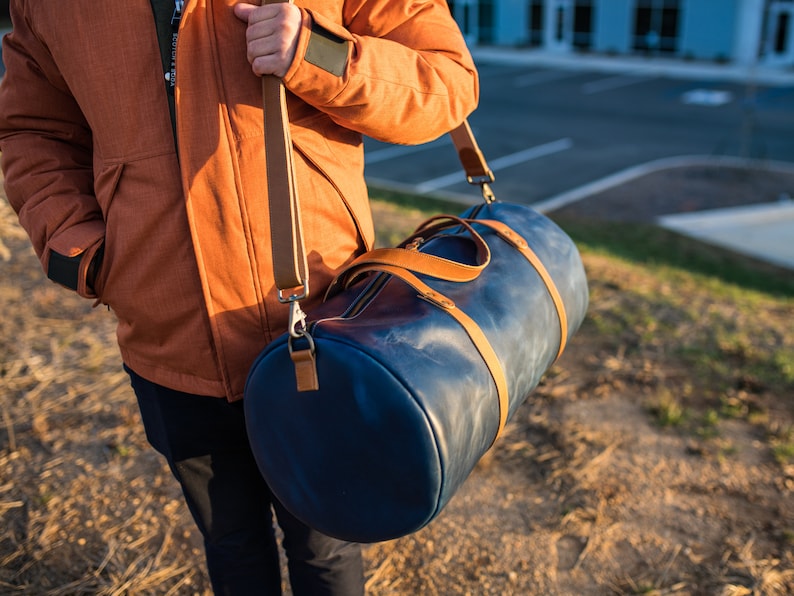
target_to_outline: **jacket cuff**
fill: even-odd
[[[50,280],[75,291],[78,291],[81,264],[85,253],[82,253],[71,257],[63,255],[52,250],[50,253],[47,272],[47,276]]]
[[[97,276],[101,268],[104,244],[101,243],[81,253],[70,257],[51,250],[49,256],[47,272],[47,277],[52,281],[68,288],[87,298],[97,298],[95,290]]]

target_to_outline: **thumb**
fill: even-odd
[[[243,2],[235,4],[233,8],[235,16],[241,20],[247,23],[250,15],[258,6],[256,5]]]

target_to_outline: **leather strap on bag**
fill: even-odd
[[[429,218],[415,230],[411,237],[397,248],[380,248],[371,250],[359,256],[342,271],[329,286],[326,297],[331,296],[343,286],[347,286],[347,280],[354,271],[366,264],[392,265],[416,273],[425,275],[446,281],[459,282],[467,282],[475,280],[490,262],[491,256],[490,248],[480,234],[474,228],[471,221],[457,216],[442,215]],[[476,262],[472,265],[418,251],[419,246],[427,239],[437,232],[455,226],[460,226],[467,230],[476,249]]]
[[[497,430],[492,441],[492,445],[500,435],[506,423],[509,405],[509,398],[506,377],[500,362],[488,339],[475,321],[455,305],[454,301],[427,285],[412,273],[402,268],[383,264],[365,264],[356,269],[356,274],[379,272],[386,273],[401,280],[417,291],[420,297],[452,316],[466,332],[485,363],[496,386],[499,411],[499,421]]]
[[[551,276],[536,253],[530,248],[526,240],[511,228],[502,222],[494,220],[475,220],[480,224],[491,228],[502,238],[516,248],[534,268],[542,280],[551,298],[557,313],[560,327],[560,341],[558,350],[555,360],[561,356],[567,343],[568,333],[567,313],[566,313],[562,297]]]
[[[468,121],[464,120],[462,124],[449,133],[457,150],[459,159],[467,176],[467,181],[471,184],[480,186],[482,195],[486,203],[492,203],[496,198],[488,185],[494,181],[495,177],[477,143]]]

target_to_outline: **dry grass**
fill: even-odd
[[[719,292],[682,272],[675,277],[606,256],[587,254],[585,260],[592,286],[592,307],[587,321],[560,362],[508,426],[504,436],[437,520],[415,535],[365,548],[370,594],[640,594],[779,595],[794,593],[794,460],[786,454],[794,436],[794,383],[781,363],[774,378],[758,366],[794,350],[791,328],[794,302],[754,293]],[[112,315],[47,282],[8,206],[0,201],[0,417],[0,594],[205,594],[209,592],[199,540],[167,468],[145,441],[134,399],[118,360]],[[378,204],[379,221],[402,228],[422,215]],[[661,412],[679,412],[676,424],[662,424]]]

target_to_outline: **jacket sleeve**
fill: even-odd
[[[304,101],[329,115],[337,124],[386,142],[409,144],[429,141],[455,128],[475,109],[478,99],[478,81],[475,67],[464,40],[445,0],[346,0],[343,6],[343,26],[338,25],[329,17],[309,8],[304,10],[304,23],[295,60],[284,78],[285,87]]]
[[[28,234],[49,278],[87,297],[95,296],[85,281],[92,260],[100,252],[105,230],[102,214],[94,195],[90,130],[79,108],[60,75],[44,44],[37,38],[25,18],[23,1],[12,1],[10,6],[14,30],[3,39],[3,56],[6,72],[0,85],[0,147],[6,195]]]

